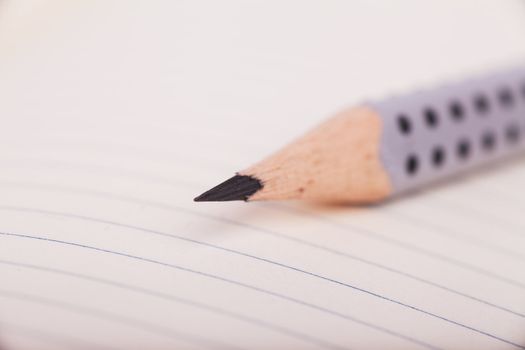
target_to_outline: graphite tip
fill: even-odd
[[[236,175],[193,199],[197,202],[210,201],[227,201],[242,200],[247,201],[251,195],[262,189],[263,185],[261,181],[255,177],[244,175]]]

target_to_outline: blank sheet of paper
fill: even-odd
[[[425,83],[517,59],[525,54],[522,2],[508,2],[508,7],[489,2],[438,3],[422,6],[406,1],[387,8],[363,2],[305,4],[301,2],[267,3],[155,2],[105,2],[67,3],[50,1],[26,9],[8,2],[4,9],[3,36],[0,40],[0,113],[3,123],[0,135],[0,349],[7,349],[403,349],[525,349],[525,239],[524,198],[525,164],[522,158],[385,204],[367,208],[321,207],[297,203],[192,203],[192,198],[305,130],[341,106],[366,96]],[[370,43],[397,29],[399,49],[387,63],[388,42],[370,48]],[[452,28],[425,27],[426,41],[410,35],[413,27],[446,20]],[[365,36],[354,29],[374,20],[385,25]],[[454,63],[443,61],[437,51],[449,49]],[[505,25],[488,30],[486,21],[496,18]],[[482,31],[485,41],[463,44]],[[413,19],[414,6],[421,17]]]

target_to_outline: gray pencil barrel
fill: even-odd
[[[381,115],[383,125],[380,149],[380,157],[392,183],[393,194],[401,193],[471,169],[519,152],[525,150],[525,69],[520,68],[458,83],[445,85],[434,89],[419,91],[410,95],[397,96],[378,102],[374,102],[367,104]]]

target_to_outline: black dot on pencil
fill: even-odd
[[[450,112],[454,120],[459,121],[463,119],[464,115],[464,111],[463,107],[460,103],[459,101],[452,101],[449,108],[450,110]]]
[[[486,151],[492,151],[494,148],[496,144],[496,139],[493,133],[489,131],[485,133],[484,133],[481,139],[481,144],[482,148]]]
[[[479,113],[484,114],[488,112],[490,108],[489,102],[486,96],[482,94],[479,94],[474,97],[474,105],[476,109]]]
[[[426,108],[424,111],[424,115],[426,123],[430,128],[433,128],[437,126],[438,122],[438,118],[437,114],[434,109],[430,108]]]
[[[445,159],[445,153],[442,147],[435,147],[432,152],[432,162],[435,167],[440,167],[443,163]]]
[[[511,107],[514,103],[514,97],[511,90],[508,88],[502,88],[498,93],[498,98],[499,100],[501,105],[505,107]]]
[[[509,144],[514,144],[518,142],[520,138],[520,130],[518,126],[513,124],[513,125],[508,126],[506,130],[505,131],[505,135],[507,140]]]
[[[243,175],[236,175],[193,199],[197,202],[210,201],[227,201],[242,200],[246,201],[251,196],[264,187],[261,181],[255,177]]]
[[[407,159],[406,160],[405,166],[406,172],[410,175],[415,175],[417,172],[419,167],[419,163],[418,158],[414,155],[409,155]]]
[[[403,135],[404,133],[405,135],[410,133],[412,128],[410,121],[405,115],[401,114],[402,115],[399,115],[397,120],[399,129]]]
[[[467,140],[463,139],[457,144],[457,153],[460,159],[463,160],[467,159],[470,155],[470,153],[471,149],[470,144]]]

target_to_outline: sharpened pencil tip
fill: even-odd
[[[262,189],[263,185],[261,181],[255,177],[244,175],[236,175],[193,199],[197,202],[210,201],[225,201],[242,200],[247,201],[251,195]]]

